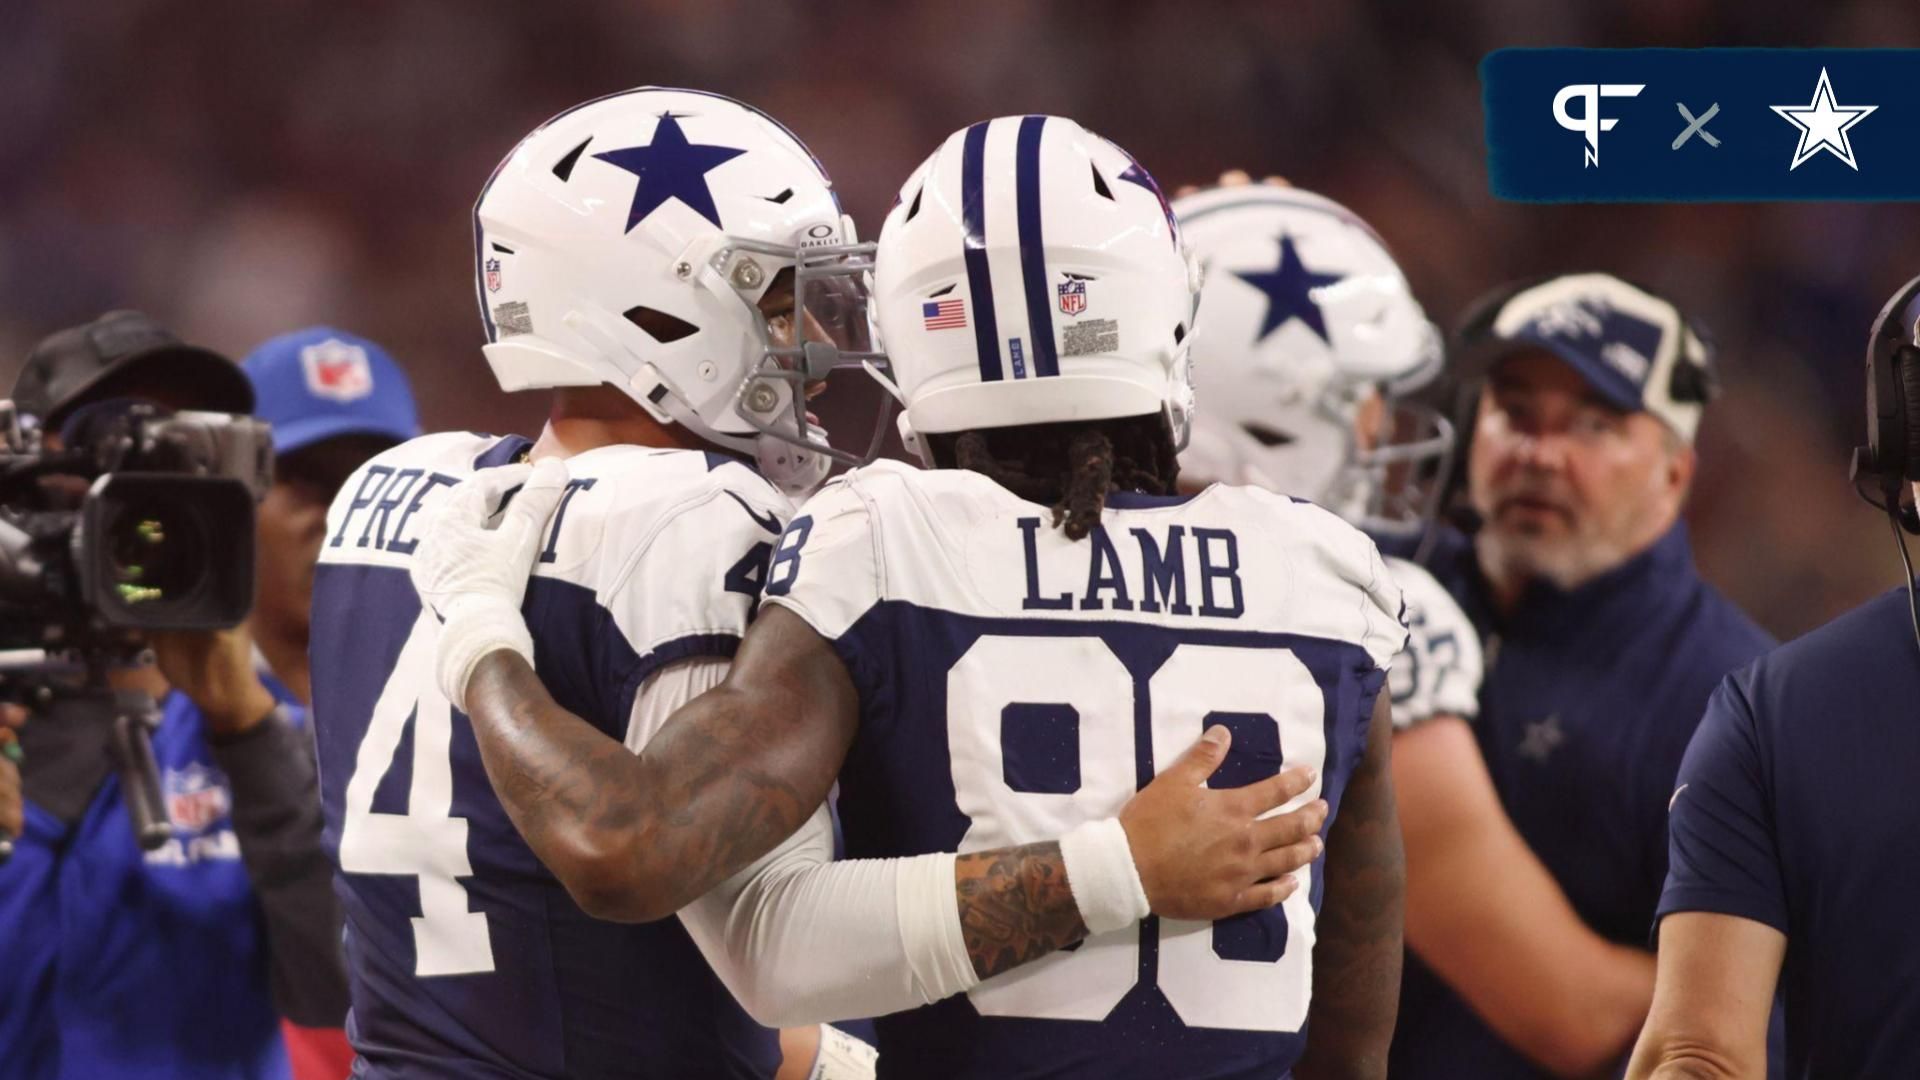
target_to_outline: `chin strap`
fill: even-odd
[[[669,393],[661,396],[657,406],[671,421],[684,427],[706,441],[738,454],[751,457],[761,474],[790,498],[797,501],[817,489],[831,471],[833,461],[825,454],[811,451],[776,436],[731,434],[715,431],[706,424],[676,395]],[[808,439],[825,442],[826,429],[809,424]]]
[[[753,450],[756,462],[763,475],[791,498],[799,500],[818,488],[826,479],[832,468],[832,461],[827,455],[802,448],[796,444],[773,436],[761,435],[753,439]],[[824,440],[827,434],[824,428],[809,424],[808,438]]]

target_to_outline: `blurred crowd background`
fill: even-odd
[[[1846,449],[1862,437],[1862,345],[1877,307],[1920,266],[1903,241],[1920,234],[1920,211],[1909,205],[1529,206],[1497,202],[1487,192],[1476,64],[1501,45],[1846,46],[1920,45],[1920,8],[1910,4],[1651,0],[1599,5],[1562,0],[1173,2],[993,0],[941,3],[592,0],[539,4],[483,0],[105,0],[10,3],[0,62],[0,377],[8,381],[39,336],[114,307],[141,307],[191,339],[239,355],[274,333],[327,321],[383,341],[409,368],[429,426],[533,431],[542,417],[539,395],[502,396],[485,373],[472,278],[470,207],[483,181],[519,137],[553,112],[602,93],[643,84],[686,85],[737,96],[782,118],[822,157],[863,232],[871,238],[906,173],[952,129],[987,116],[1039,111],[1073,116],[1130,149],[1169,189],[1235,167],[1281,175],[1350,204],[1390,241],[1430,314],[1448,329],[1481,291],[1515,276],[1585,268],[1611,270],[1670,293],[1718,338],[1726,393],[1703,427],[1701,476],[1690,513],[1705,573],[1778,635],[1798,634],[1900,579],[1884,520],[1854,499],[1845,480]],[[872,391],[848,386],[827,418],[845,425]]]

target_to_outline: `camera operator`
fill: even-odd
[[[326,534],[326,511],[341,484],[371,456],[421,434],[415,404],[405,374],[378,344],[324,325],[282,334],[258,346],[241,364],[256,394],[255,417],[272,425],[274,481],[257,511],[254,609],[248,620],[264,682],[281,698],[306,706],[311,702],[308,645],[313,575]],[[353,1054],[341,1029],[346,1009],[344,981],[322,1010],[307,1009],[299,1023],[289,1020],[284,1032],[297,1080],[339,1080],[349,1075]],[[287,912],[286,933],[301,935],[304,952],[340,945],[340,915],[331,888],[332,866],[323,858],[302,865],[319,888],[292,897],[326,905],[324,909]],[[276,931],[270,941],[279,949],[282,935]]]
[[[12,858],[0,868],[0,1042],[8,1077],[284,1077],[291,1074],[278,1018],[320,1026],[338,1023],[345,1010],[337,931],[339,917],[320,849],[320,814],[311,745],[300,706],[257,674],[252,636],[244,625],[225,630],[151,633],[152,665],[119,667],[107,676],[114,690],[151,693],[162,715],[151,741],[170,836],[144,852],[131,827],[133,802],[115,765],[113,722],[94,702],[55,696],[19,728],[22,822]],[[48,337],[31,354],[12,392],[16,408],[40,422],[49,451],[80,435],[85,421],[128,403],[239,414],[252,411],[254,392],[241,370],[214,352],[183,344],[142,314],[119,311]]]

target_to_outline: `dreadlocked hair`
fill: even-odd
[[[1062,526],[1072,541],[1086,537],[1098,522],[1109,492],[1117,490],[1172,495],[1178,469],[1173,443],[1160,415],[1145,415],[1112,420],[1068,422],[970,430],[928,437],[935,462],[981,473],[1020,497],[1052,506],[1054,526]]]

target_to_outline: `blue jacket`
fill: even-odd
[[[233,827],[231,789],[204,736],[202,714],[180,693],[169,694],[162,702],[163,720],[152,741],[173,837],[152,853],[137,847],[117,774],[108,774],[77,824],[69,827],[31,801],[25,807],[25,829],[11,860],[0,868],[0,1077],[4,1080],[168,1080],[280,1080],[291,1075],[269,986],[265,929]]]

